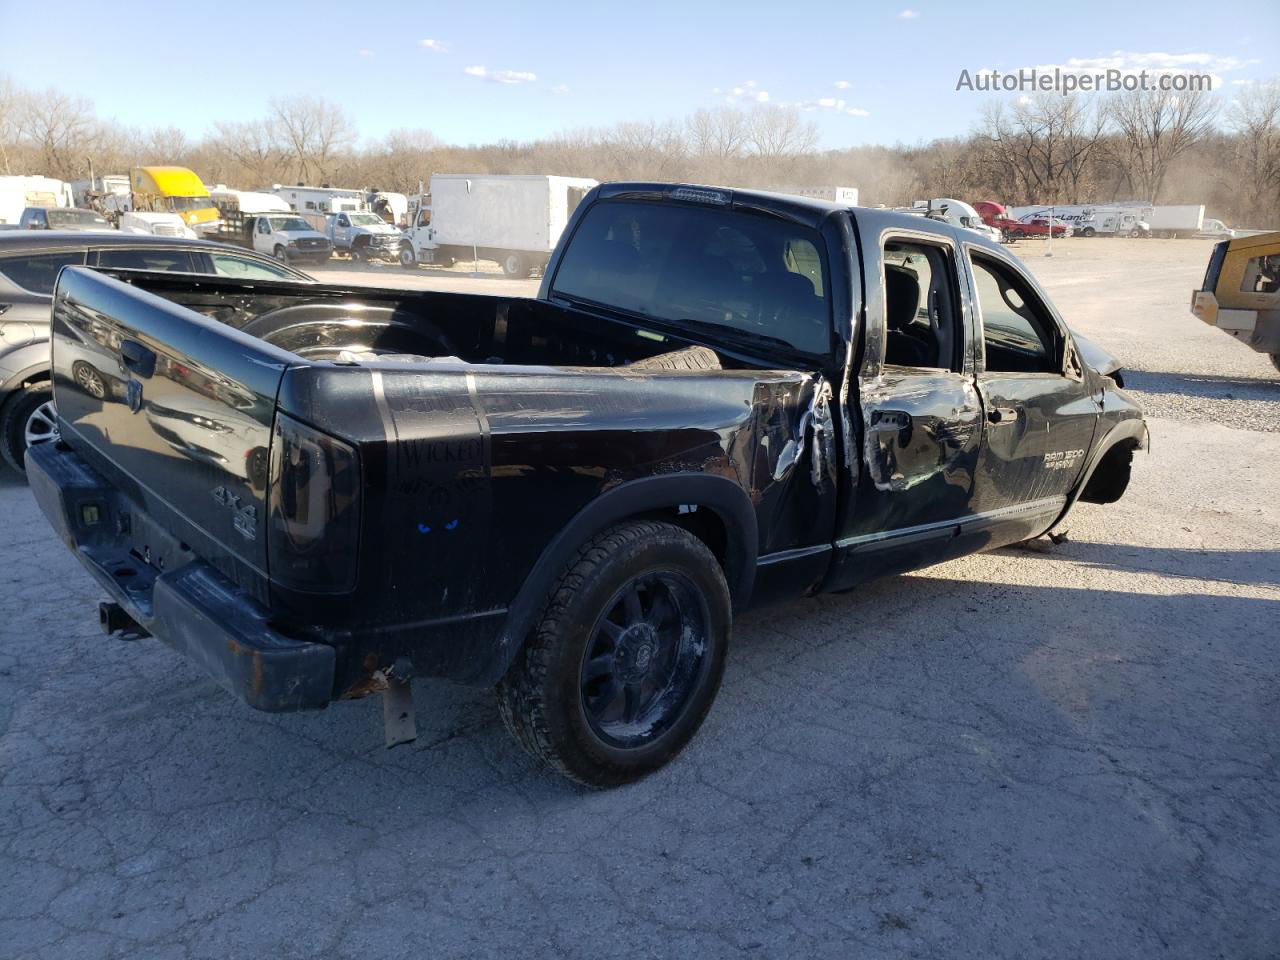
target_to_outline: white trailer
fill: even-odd
[[[62,180],[43,176],[16,176],[0,176],[0,224],[15,225],[19,223],[24,209],[30,207],[59,208],[75,206],[71,186]]]
[[[400,259],[404,267],[426,262],[448,265],[461,260],[485,259],[498,262],[507,276],[528,276],[531,270],[544,268],[574,209],[598,181],[586,178],[528,175],[432,175],[429,194],[416,198],[414,219],[402,242]]]
[[[234,190],[223,184],[219,184],[209,188],[210,197],[216,207],[224,212],[235,211],[247,214],[254,213],[287,213],[292,211],[289,202],[274,193]]]
[[[780,188],[776,192],[828,201],[844,206],[858,206],[858,189],[854,187],[840,186],[795,187],[789,186]]]
[[[1170,238],[1191,237],[1202,230],[1204,217],[1205,205],[1160,205],[1149,208],[1148,221],[1153,236]]]
[[[301,185],[294,186],[274,184],[270,192],[284,199],[292,211],[304,214],[317,214],[322,215],[333,212],[350,212],[367,210],[366,196],[365,191],[356,189],[323,187],[312,187]]]

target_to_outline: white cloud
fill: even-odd
[[[870,115],[869,111],[849,105],[845,99],[827,96],[811,100],[798,101],[793,103],[783,103],[779,105],[794,107],[804,112],[811,112],[820,110],[853,116],[864,117]]]
[[[1237,79],[1230,82],[1234,85],[1245,86],[1252,85],[1255,81],[1251,79]]]
[[[357,52],[360,57],[366,57],[372,55],[372,51],[368,48],[360,48]]]
[[[753,88],[757,86],[757,82],[754,80],[749,80],[744,82],[743,86],[747,88]]]
[[[435,53],[449,53],[449,45],[445,42],[440,40],[429,38],[420,40],[420,45],[424,48]]]
[[[837,89],[845,90],[851,87],[851,83],[846,80],[839,80],[834,82],[833,86]]]
[[[760,103],[768,102],[769,98],[769,92],[761,90],[755,93],[752,98],[755,102]]]
[[[1064,70],[1085,71],[1116,69],[1123,71],[1149,70],[1160,71],[1201,69],[1207,71],[1230,71],[1260,62],[1257,58],[1248,60],[1205,52],[1172,53],[1164,52],[1141,52],[1117,50],[1107,55],[1081,58],[1070,58],[1060,67]]]
[[[910,9],[903,9],[897,16],[898,19],[905,20],[912,20],[920,17],[920,12]]]
[[[537,74],[529,72],[505,70],[491,71],[482,65],[475,65],[464,68],[463,72],[468,75],[484,79],[490,82],[506,85],[514,85],[533,82],[537,80]]]
[[[869,111],[861,108],[849,107],[844,112],[849,115],[860,117],[866,117],[871,115]]]
[[[562,83],[550,87],[550,91],[553,93],[560,94],[569,93],[570,87],[566,84]]]

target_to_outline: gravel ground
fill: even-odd
[[[1131,492],[1116,506],[1081,505],[1068,521],[1069,540],[964,559],[839,595],[753,613],[738,623],[723,690],[701,734],[676,763],[640,784],[607,793],[583,792],[538,771],[503,733],[489,692],[418,683],[419,741],[389,752],[381,746],[380,705],[370,699],[307,715],[262,715],[242,707],[159,643],[106,641],[95,630],[96,588],[40,517],[24,484],[0,476],[0,504],[10,548],[0,566],[0,954],[3,958],[585,957],[863,957],[1276,958],[1280,948],[1280,786],[1275,622],[1280,609],[1280,437],[1272,436],[1280,397],[1250,352],[1188,317],[1185,306],[1209,245],[1093,240],[1058,247],[1052,261],[1018,246],[1075,325],[1124,358],[1154,408],[1152,453],[1138,457]],[[1202,396],[1162,407],[1195,380],[1252,384],[1251,404]],[[422,275],[409,281],[523,289],[513,282]]]

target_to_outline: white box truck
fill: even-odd
[[[41,176],[0,176],[0,224],[16,227],[26,207],[62,208],[74,206],[72,190],[70,184],[58,179]]]
[[[1205,205],[1161,205],[1150,208],[1148,219],[1152,236],[1169,238],[1192,237],[1203,229]]]
[[[598,182],[588,178],[530,175],[432,175],[429,192],[410,204],[414,217],[402,240],[400,262],[406,267],[427,263],[449,266],[457,261],[479,259],[496,261],[509,277],[528,277],[531,271],[544,268],[574,209]]]

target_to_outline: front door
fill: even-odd
[[[982,549],[1027,539],[1043,533],[1061,513],[1085,466],[1101,407],[1091,392],[1070,334],[1034,284],[1013,259],[970,246],[967,257],[981,335],[977,384],[984,408],[984,427],[977,475],[973,517],[964,524],[963,536],[967,549]]]
[[[843,506],[837,534],[835,563],[828,586],[836,590],[873,577],[920,566],[952,556],[961,520],[970,514],[982,427],[981,403],[974,384],[973,347],[961,296],[956,231],[949,226],[922,221],[920,229],[903,229],[874,213],[859,211],[858,224],[864,260],[866,314],[863,359],[856,378],[858,410],[851,410],[858,463],[855,489]]]

